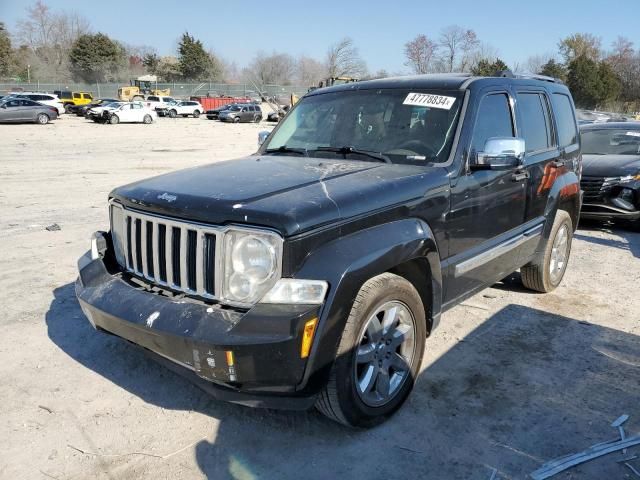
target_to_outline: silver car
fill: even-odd
[[[56,108],[51,106],[45,105],[39,103],[25,98],[11,97],[6,97],[0,100],[0,123],[15,123],[32,122],[44,125],[50,121],[58,118],[58,112]]]

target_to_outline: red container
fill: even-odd
[[[206,110],[214,109],[230,103],[250,103],[250,99],[243,97],[212,97],[192,96],[190,99],[194,101],[198,101]]]

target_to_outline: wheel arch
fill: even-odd
[[[439,323],[442,301],[442,276],[438,249],[433,232],[426,222],[417,218],[408,218],[375,226],[339,238],[322,246],[310,254],[294,276],[298,278],[319,279],[328,280],[329,290],[326,301],[320,313],[318,325],[304,377],[299,387],[300,391],[316,392],[322,387],[328,378],[346,321],[357,294],[366,281],[385,272],[394,273],[410,281],[418,291],[425,306],[425,316],[428,322],[427,331],[431,332]]]

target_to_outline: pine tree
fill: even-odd
[[[70,52],[69,56],[74,76],[89,82],[102,81],[106,81],[115,77],[118,71],[123,65],[126,59],[124,50],[120,44],[101,33],[93,35],[86,34],[79,37],[74,43]]]
[[[478,62],[476,66],[472,68],[472,74],[476,76],[493,76],[497,75],[500,71],[508,70],[508,66],[500,58],[496,58],[493,62],[487,59],[483,59]]]
[[[10,38],[6,29],[4,23],[0,22],[0,76],[4,76],[8,75],[10,70],[11,60],[12,51]]]
[[[182,35],[178,50],[179,56],[179,70],[184,80],[201,80],[214,79],[220,76],[221,70],[220,62],[211,54],[206,52],[201,41],[196,39],[187,32]]]

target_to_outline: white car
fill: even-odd
[[[114,110],[127,103],[128,102],[113,102],[109,103],[89,109],[86,114],[86,118],[93,120],[95,122],[99,122],[103,121],[104,117],[103,118],[103,113],[108,110]]]
[[[164,114],[170,117],[174,118],[180,115],[184,117],[191,116],[198,118],[200,114],[204,112],[204,109],[200,103],[196,101],[179,101],[173,104],[171,104],[162,109]]]
[[[44,105],[51,106],[57,109],[59,116],[66,112],[65,111],[64,105],[57,95],[45,93],[35,92],[18,92],[11,95],[21,98],[26,98]]]
[[[108,108],[103,115],[105,116],[106,123],[114,124],[123,123],[142,123],[149,124],[156,120],[157,116],[156,112],[145,105],[141,102],[129,102],[116,107],[118,108]]]
[[[151,95],[153,96],[148,96],[144,102],[148,107],[154,110],[157,108],[165,108],[169,105],[177,102],[173,97],[165,96],[155,96]]]

